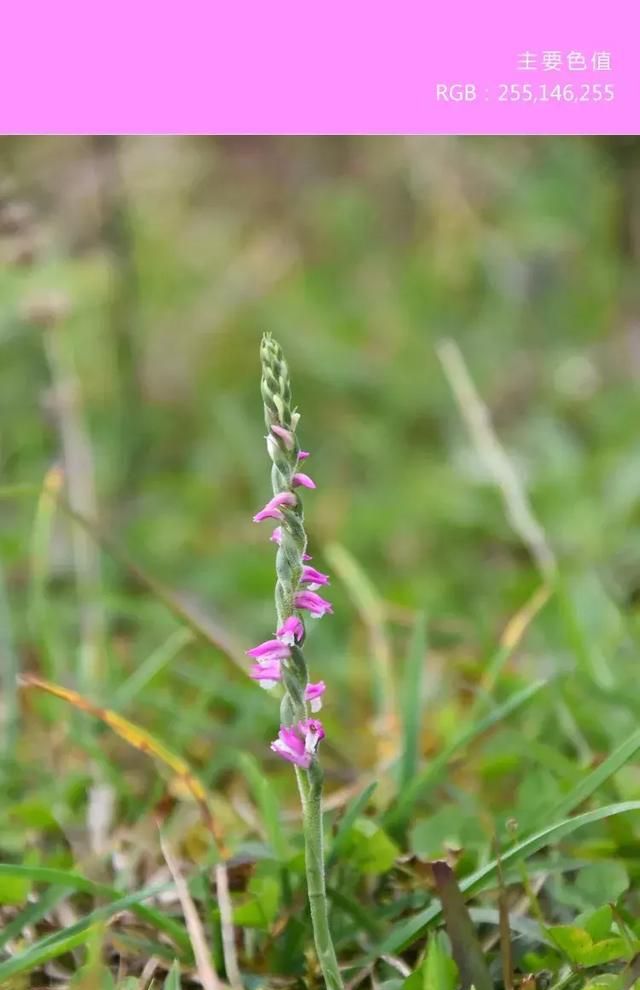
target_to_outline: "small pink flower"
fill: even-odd
[[[269,661],[285,659],[290,656],[290,650],[287,644],[279,639],[273,639],[264,642],[246,652],[246,655],[250,656],[264,662]]]
[[[298,453],[298,460],[300,461],[305,460],[310,456],[310,452],[301,450]]]
[[[301,722],[292,727],[280,726],[278,739],[271,743],[270,749],[284,759],[304,769],[308,769],[320,741],[325,735],[322,724],[318,720],[310,719]]]
[[[304,634],[304,626],[301,620],[295,616],[291,616],[286,619],[280,628],[276,631],[276,635],[281,643],[290,646],[296,642],[301,640]]]
[[[299,473],[294,474],[292,480],[292,484],[294,487],[299,486],[303,486],[310,489],[314,489],[317,487],[315,483],[308,475],[301,472],[297,472]]]
[[[278,520],[282,520],[282,515],[279,508],[284,505],[290,506],[294,506],[297,501],[295,494],[288,492],[281,492],[274,496],[253,518],[253,522],[259,522],[267,518],[273,518]]]
[[[310,587],[309,590],[314,590],[318,587],[329,584],[329,576],[321,572],[310,566],[305,566],[302,571],[301,582],[309,583]]]
[[[252,666],[249,677],[259,682],[262,688],[269,689],[275,686],[281,679],[281,659],[273,659],[256,663]],[[315,710],[312,704],[312,710]]]
[[[278,424],[271,425],[272,432],[282,439],[287,449],[292,450],[295,442],[293,432]]]
[[[284,759],[292,763],[305,769],[310,766],[312,755],[306,751],[304,737],[299,734],[296,727],[289,727],[281,726],[278,737],[270,746],[271,750]]]
[[[314,755],[321,740],[325,738],[325,732],[322,724],[319,720],[313,719],[308,719],[298,723],[298,730],[304,734],[305,742],[305,750],[312,755]]]
[[[299,609],[307,609],[313,617],[320,617],[325,614],[333,612],[331,604],[315,592],[310,590],[303,590],[296,594],[294,600],[294,606]]]
[[[309,683],[306,688],[304,697],[305,701],[309,702],[312,712],[316,712],[320,710],[322,706],[322,696],[327,688],[324,681],[313,683]]]

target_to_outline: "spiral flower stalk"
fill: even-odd
[[[322,723],[312,716],[321,706],[325,688],[324,681],[310,683],[303,648],[306,632],[304,622],[305,612],[315,619],[332,612],[332,605],[316,591],[329,583],[329,577],[308,564],[307,540],[300,490],[316,488],[315,481],[299,467],[309,456],[309,452],[300,449],[296,431],[300,417],[292,402],[289,372],[282,350],[270,334],[264,334],[261,344],[261,391],[264,405],[267,450],[272,463],[271,476],[273,496],[254,517],[255,523],[273,519],[277,524],[270,539],[277,545],[275,600],[277,624],[275,636],[246,652],[255,660],[249,675],[266,689],[281,683],[284,689],[280,712],[280,730],[277,738],[271,745],[272,751],[294,765],[303,809],[307,885],[316,950],[327,990],[344,990],[329,928],[325,878],[321,800],[322,792],[322,773],[317,754],[319,744],[326,734]]]

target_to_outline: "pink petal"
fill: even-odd
[[[325,682],[321,681],[316,683],[309,683],[306,688],[304,697],[306,701],[310,703],[312,712],[316,712],[320,710],[322,706],[322,696],[326,689]]]
[[[259,522],[269,518],[274,519],[279,521],[283,520],[282,513],[277,509],[264,507],[266,508],[261,510],[255,515],[253,517],[253,522]]]
[[[278,658],[264,662],[254,664],[250,671],[250,677],[255,680],[260,681],[269,681],[275,683],[281,680],[281,662]]]
[[[287,659],[290,655],[290,651],[287,645],[282,642],[278,639],[273,639],[264,642],[246,652],[246,655],[260,659]]]
[[[307,459],[310,455],[310,452],[301,450],[298,454],[298,460],[303,460]]]
[[[296,593],[294,600],[295,607],[301,609],[308,609],[313,616],[318,617],[328,613],[334,612],[330,603],[315,592],[306,590]]]
[[[292,484],[294,487],[299,486],[303,486],[310,489],[314,489],[317,487],[314,481],[306,474],[300,472],[293,475]]]
[[[315,584],[319,586],[329,584],[329,576],[319,571],[313,567],[305,566],[302,572],[301,581],[307,583],[307,582]]]

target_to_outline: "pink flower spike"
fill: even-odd
[[[273,639],[264,642],[246,652],[246,655],[253,657],[264,662],[276,660],[287,659],[290,655],[289,647],[283,642],[278,639]]]
[[[298,460],[300,461],[305,460],[310,456],[310,452],[301,450],[298,453]]]
[[[305,583],[309,583],[317,587],[329,584],[329,576],[317,570],[313,567],[305,566],[302,571],[301,581]],[[311,588],[308,590],[315,590],[315,588]]]
[[[301,620],[295,616],[291,616],[285,620],[281,627],[276,631],[276,635],[281,643],[290,646],[296,642],[301,640],[304,634],[304,626]]]
[[[274,542],[279,545],[280,545],[282,537],[282,530],[281,526],[275,527],[271,536],[270,541]]]
[[[292,432],[279,424],[275,424],[271,426],[272,432],[282,439],[287,449],[292,450],[294,446],[294,436]]]
[[[310,590],[303,590],[295,595],[294,602],[294,606],[299,609],[307,609],[313,617],[320,617],[325,614],[333,612],[331,604],[315,592]]]
[[[294,487],[299,486],[303,486],[310,489],[314,489],[317,487],[314,481],[306,474],[300,472],[293,475],[292,484]]]
[[[320,710],[322,706],[322,696],[326,689],[325,682],[321,681],[316,683],[309,683],[306,688],[304,697],[305,701],[309,702],[312,712],[316,712]]]
[[[250,677],[259,682],[262,688],[269,689],[275,686],[281,679],[281,662],[278,658],[277,660],[272,660],[260,662],[253,665],[250,671]]]
[[[310,765],[313,753],[307,750],[306,745],[306,737],[299,732],[298,727],[290,727],[281,726],[278,738],[270,746],[271,750],[284,759],[304,769],[308,769]]]

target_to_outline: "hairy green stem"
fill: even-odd
[[[341,976],[329,926],[327,897],[325,883],[324,844],[322,812],[322,771],[316,759],[308,771],[296,770],[303,811],[306,875],[308,895],[317,956],[324,978],[327,990],[343,990],[344,985]]]

